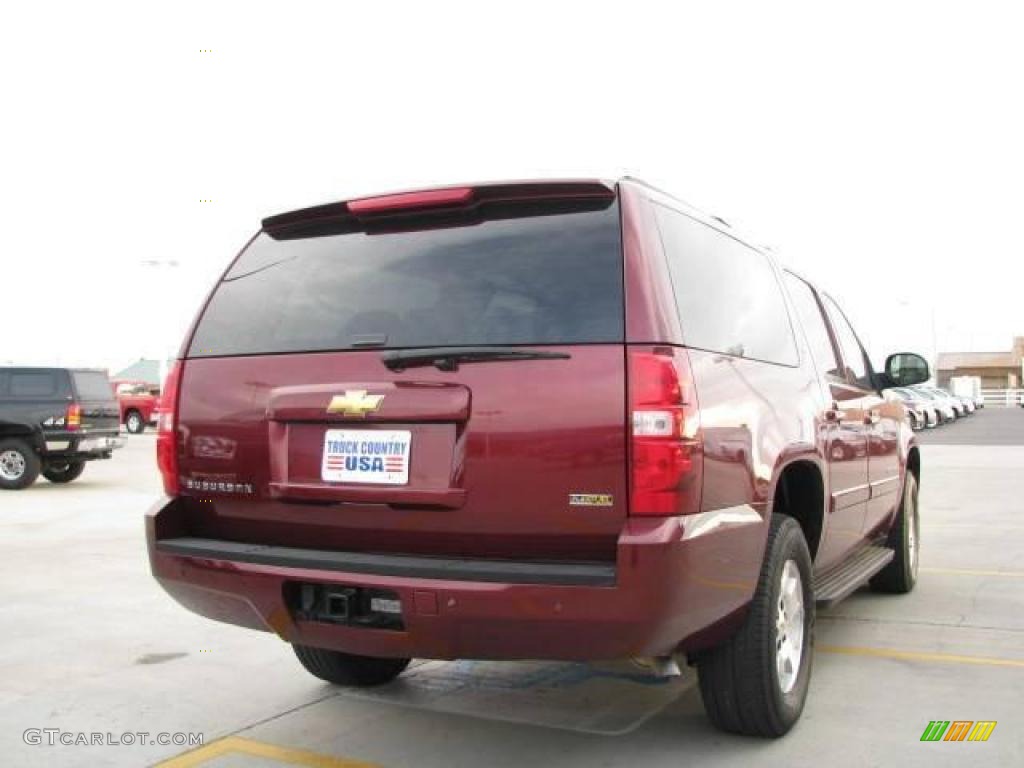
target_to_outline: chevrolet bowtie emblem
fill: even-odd
[[[385,395],[368,395],[366,390],[347,390],[344,395],[335,395],[326,409],[328,413],[338,413],[348,416],[364,417],[368,413],[378,410]]]

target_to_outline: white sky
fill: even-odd
[[[1018,223],[1024,210],[1024,52],[1021,4],[913,2],[808,3],[556,2],[477,3],[281,2],[182,2],[144,10],[143,3],[8,4],[0,31],[0,206],[5,224],[0,253],[0,362],[84,364],[119,368],[138,358],[175,351],[195,311],[221,270],[267,214],[353,196],[413,187],[497,178],[636,175],[730,221],[837,296],[876,359],[897,348],[932,353],[932,314],[939,349],[1008,350],[1013,333],[1024,335],[1024,263]],[[143,266],[144,260],[175,261],[179,266]]]

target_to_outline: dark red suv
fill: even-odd
[[[925,360],[908,352],[891,356],[877,373],[836,302],[713,219],[642,183],[628,179],[612,184],[596,181],[522,182],[435,189],[334,203],[269,217],[225,273],[194,324],[163,392],[157,451],[166,495],[146,517],[152,571],[166,590],[187,608],[212,618],[279,634],[313,675],[343,685],[371,685],[394,679],[413,657],[499,659],[654,659],[659,671],[677,670],[675,658],[696,664],[708,715],[726,730],[776,737],[788,730],[801,713],[809,681],[814,605],[836,601],[866,582],[889,592],[909,592],[917,574],[919,454],[902,405],[882,399],[880,389],[926,380]]]

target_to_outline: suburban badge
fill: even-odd
[[[571,493],[569,496],[569,506],[588,506],[609,507],[613,505],[613,496],[609,494],[583,493]]]

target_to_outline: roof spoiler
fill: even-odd
[[[390,231],[470,224],[483,219],[515,216],[513,209],[519,209],[518,215],[529,215],[545,207],[563,208],[562,204],[589,207],[602,207],[614,201],[616,191],[611,183],[598,180],[569,180],[565,181],[528,181],[507,183],[468,185],[402,192],[326,204],[270,216],[262,220],[262,229],[277,240],[358,231]]]

